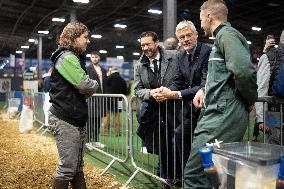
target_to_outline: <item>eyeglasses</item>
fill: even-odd
[[[182,41],[186,39],[187,38],[192,38],[194,35],[194,33],[185,33],[187,34],[183,34],[179,36],[179,40]]]

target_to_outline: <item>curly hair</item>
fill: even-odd
[[[61,47],[70,48],[76,48],[74,42],[75,44],[75,39],[81,36],[83,33],[88,32],[88,28],[83,23],[76,21],[72,22],[71,22],[65,26],[61,34],[60,33],[59,44]]]

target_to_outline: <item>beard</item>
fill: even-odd
[[[154,57],[155,53],[155,51],[151,49],[151,50],[144,51],[144,53],[147,57],[152,58]]]

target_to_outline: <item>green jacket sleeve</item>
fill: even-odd
[[[226,29],[219,38],[219,42],[220,50],[224,56],[226,64],[227,69],[234,74],[235,85],[241,96],[244,101],[244,105],[253,105],[257,98],[256,70],[252,65],[248,46],[246,41],[244,37],[240,36],[240,34],[232,30]]]
[[[56,65],[56,68],[59,72],[67,81],[73,85],[78,89],[80,93],[88,95],[94,94],[97,88],[98,88],[98,84],[97,81],[90,79],[88,75],[86,75],[86,72],[81,68],[79,59],[74,55],[70,53],[67,54],[63,54],[58,61]]]

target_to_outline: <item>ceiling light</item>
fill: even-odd
[[[140,38],[136,40],[140,43],[141,39],[140,41]]]
[[[149,9],[148,12],[154,14],[162,14],[162,11],[160,10],[153,9]]]
[[[125,47],[121,45],[116,45],[116,48],[121,48],[121,49]]]
[[[52,18],[52,21],[55,22],[65,22],[65,19],[63,18]]]
[[[247,44],[251,45],[253,43],[251,41],[247,41]]]
[[[122,56],[117,56],[117,59],[123,60],[125,58]]]
[[[133,55],[138,56],[141,54],[137,52],[133,52]]]
[[[127,25],[121,24],[115,24],[114,27],[118,28],[122,28],[123,29],[127,27]]]
[[[252,27],[251,29],[255,31],[261,31],[261,28],[259,27]]]
[[[272,3],[268,3],[268,5],[274,7],[278,7],[279,5],[280,4]]]
[[[22,51],[18,50],[20,51],[16,51],[17,54],[22,54]]]
[[[211,36],[211,37],[208,38],[212,40],[216,39],[216,38]]]
[[[94,34],[90,36],[93,38],[97,38],[98,39],[102,38],[102,35]]]
[[[78,3],[82,3],[86,4],[89,3],[89,0],[73,0],[73,2]]]
[[[25,45],[20,47],[23,49],[29,49],[29,46]]]
[[[28,38],[28,42],[33,43],[35,42],[35,39],[30,38],[29,40]]]
[[[108,53],[107,52],[106,50],[99,50],[99,53],[104,54]]]
[[[91,54],[86,54],[86,57],[90,58],[91,56]]]
[[[278,45],[274,45],[275,48],[278,48]]]
[[[38,33],[41,34],[49,34],[49,31],[39,30]]]

